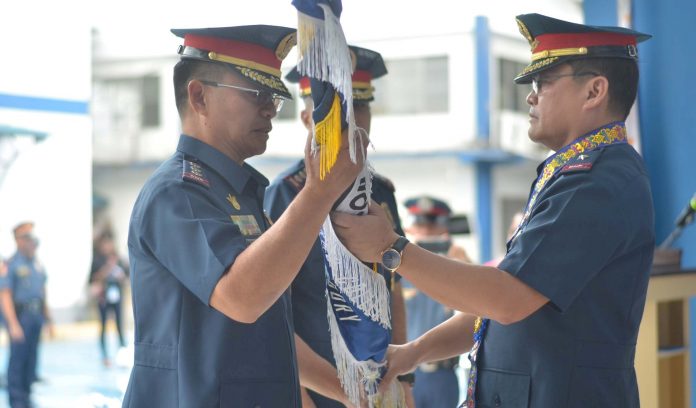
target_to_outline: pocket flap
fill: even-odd
[[[529,406],[529,396],[531,379],[529,375],[525,374],[495,370],[483,369],[478,371],[478,376],[476,388],[476,396],[477,406],[482,407],[504,407],[525,408]]]

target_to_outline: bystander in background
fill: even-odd
[[[104,232],[95,239],[93,257],[89,279],[90,294],[94,299],[98,308],[100,320],[100,347],[104,366],[109,367],[112,363],[106,341],[106,328],[109,315],[113,317],[117,333],[120,350],[126,346],[123,329],[122,314],[123,292],[125,284],[128,280],[128,266],[119,256],[115,247],[112,235],[108,232]]]

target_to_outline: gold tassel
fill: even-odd
[[[315,135],[317,143],[321,145],[320,160],[320,181],[324,179],[336,162],[341,145],[341,105],[339,96],[336,92],[331,107],[327,115],[322,121],[315,124]]]
[[[299,59],[304,58],[311,44],[314,40],[316,35],[317,28],[314,19],[308,17],[304,17],[300,12],[299,14],[298,29],[298,43]]]

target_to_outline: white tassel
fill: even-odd
[[[391,328],[390,319],[390,295],[384,277],[364,264],[344,247],[334,232],[330,218],[326,218],[323,227],[325,255],[330,267],[333,281],[343,294],[359,309],[372,320],[379,323],[383,327],[387,329]]]
[[[393,381],[386,392],[382,394],[377,393],[379,385],[380,371],[384,366],[384,362],[378,363],[371,360],[363,361],[357,361],[350,352],[341,335],[327,292],[327,304],[329,327],[331,335],[331,342],[339,380],[346,395],[353,405],[360,406],[361,397],[365,395],[370,408],[401,408],[405,407],[404,391],[398,381]]]
[[[324,21],[298,12],[298,71],[301,75],[331,83],[334,87],[343,97],[347,109],[346,120],[348,124],[349,144],[351,161],[356,162],[356,148],[355,139],[358,135],[354,117],[353,106],[352,81],[352,63],[346,39],[341,26],[339,18],[335,16],[328,5],[319,4],[324,13]]]

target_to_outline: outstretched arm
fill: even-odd
[[[438,255],[412,244],[408,244],[403,252],[401,265],[398,272],[424,293],[444,305],[456,310],[478,316],[485,316],[504,324],[510,324],[525,318],[548,302],[547,298],[514,276],[502,270],[492,267],[469,264]],[[333,213],[332,217],[337,235],[350,251],[363,261],[375,262],[380,260],[382,251],[390,246],[399,237],[392,229],[384,212],[379,205],[371,205],[369,215],[359,217],[341,213]]]
[[[476,317],[463,313],[457,313],[451,318],[430,330],[417,339],[403,345],[390,345],[387,355],[388,365],[388,371],[383,380],[384,385],[388,384],[398,375],[413,372],[419,364],[427,362],[438,361],[462,354],[473,347],[473,328]]]

